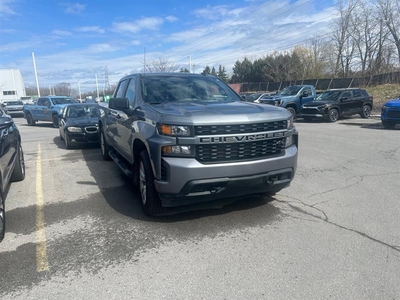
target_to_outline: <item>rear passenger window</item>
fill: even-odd
[[[354,90],[353,93],[354,97],[362,97],[361,92],[358,90]]]
[[[123,80],[125,81],[121,81],[118,87],[116,95],[116,98],[123,98],[125,96],[125,92],[128,81],[129,80]]]

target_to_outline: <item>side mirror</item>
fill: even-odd
[[[130,109],[130,105],[129,100],[128,98],[111,98],[109,101],[109,108],[112,109],[122,110],[126,110]]]

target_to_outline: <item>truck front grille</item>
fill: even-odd
[[[196,159],[202,163],[213,163],[228,162],[248,160],[261,159],[273,156],[278,156],[284,153],[283,152],[285,147],[286,138],[276,138],[267,140],[251,142],[237,143],[226,143],[216,144],[196,145]]]
[[[394,111],[396,110],[389,110],[387,113],[387,117],[390,118],[400,118],[400,110]]]
[[[282,121],[266,122],[261,123],[241,124],[218,125],[214,125],[196,126],[195,129],[195,135],[202,135],[225,134],[248,133],[271,131],[287,129],[287,120]]]

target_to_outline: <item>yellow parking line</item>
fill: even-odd
[[[45,234],[44,215],[43,211],[44,205],[42,183],[42,165],[41,154],[41,147],[38,143],[38,150],[36,166],[36,195],[37,203],[36,226],[36,253],[37,271],[40,272],[48,270],[47,253],[46,239]]]

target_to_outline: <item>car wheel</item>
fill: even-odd
[[[339,117],[339,113],[337,109],[330,109],[328,112],[328,121],[331,122],[335,122],[337,121]]]
[[[72,147],[71,141],[70,140],[68,136],[69,135],[65,135],[64,141],[66,149],[71,149]]]
[[[24,180],[25,176],[25,166],[23,150],[21,144],[18,149],[16,161],[15,163],[15,167],[11,177],[11,181],[15,182],[16,181],[20,181]]]
[[[286,109],[291,113],[293,117],[296,115],[296,110],[292,107],[287,107]]]
[[[394,122],[386,121],[382,121],[382,126],[383,124],[384,128],[388,129],[392,129],[394,128],[396,124]]]
[[[100,135],[100,147],[102,156],[104,160],[109,160],[112,158],[109,155],[109,150],[110,152],[109,145],[107,143],[106,138],[105,140],[105,135],[103,130],[101,130]]]
[[[159,196],[155,189],[154,182],[154,178],[148,154],[146,150],[144,150],[140,153],[139,168],[139,187],[141,203],[144,213],[148,215],[160,214],[163,210]]]
[[[35,121],[33,119],[31,114],[29,112],[26,116],[27,123],[30,127],[31,126],[35,125]]]
[[[369,118],[371,114],[371,107],[369,105],[365,105],[362,107],[362,111],[361,114],[360,114],[362,118]]]
[[[4,239],[5,231],[5,206],[4,202],[1,191],[0,193],[0,242]]]
[[[59,120],[57,115],[55,115],[57,114],[53,115],[52,120],[53,126],[56,128],[60,127],[59,126]]]

